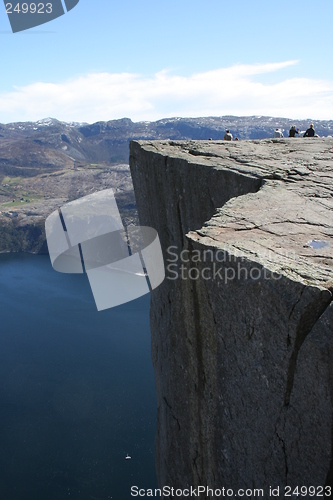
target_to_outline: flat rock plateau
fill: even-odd
[[[157,230],[161,241],[166,267],[166,280],[152,292],[151,311],[152,356],[155,373],[158,408],[158,427],[156,441],[156,458],[159,483],[181,488],[198,485],[208,485],[212,488],[263,488],[267,499],[270,485],[281,488],[280,499],[286,485],[325,486],[333,483],[333,302],[333,139],[312,138],[308,139],[273,139],[231,142],[221,141],[133,141],[130,147],[130,163],[140,222]]]

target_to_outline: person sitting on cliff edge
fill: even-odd
[[[312,123],[309,128],[306,131],[303,136],[304,137],[314,137],[315,135],[314,125]]]
[[[231,141],[232,141],[233,137],[231,133],[230,134],[230,130],[226,130],[226,134],[224,136],[224,140]]]
[[[289,137],[295,137],[297,133],[298,135],[299,133],[299,128],[298,130],[294,124],[290,129],[289,133]]]
[[[284,137],[282,132],[281,129],[277,128],[276,128],[273,134],[273,138],[282,138]]]

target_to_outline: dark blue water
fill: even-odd
[[[61,275],[53,270],[48,256],[18,255],[0,255],[0,500],[106,499],[123,500],[130,499],[130,486],[135,485],[145,488],[157,488],[154,461],[154,442],[156,419],[156,405],[153,372],[150,358],[149,295],[115,308],[97,313],[86,275]],[[124,460],[127,453],[132,456],[132,460]]]

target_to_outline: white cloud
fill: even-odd
[[[15,87],[14,91],[0,94],[0,122],[5,123],[13,121],[33,121],[50,116],[66,121],[81,121],[92,122],[127,117],[135,121],[144,120],[154,120],[165,117],[180,116],[184,117],[234,115],[266,115],[299,118],[331,119],[333,115],[333,82],[323,80],[306,78],[290,78],[269,84],[260,82],[260,75],[277,71],[295,65],[298,61],[285,61],[287,62],[250,65],[236,65],[207,72],[197,73],[187,77],[174,75],[164,70],[152,76],[143,76],[138,74],[124,73],[115,74],[103,73],[90,74],[68,80],[58,84],[39,82],[23,87]]]

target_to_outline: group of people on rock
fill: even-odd
[[[316,136],[313,123],[312,123],[308,129],[307,129],[303,135],[303,137],[312,137]],[[289,131],[289,137],[295,137],[295,136],[300,134],[300,130],[294,125],[292,125]],[[284,136],[282,131],[280,128],[276,128],[276,129],[273,134],[273,138],[283,138]],[[230,130],[226,130],[226,132],[224,136],[224,140],[228,141],[232,141],[233,140],[233,136]],[[234,140],[238,140],[237,136]]]
[[[308,129],[307,129],[303,135],[303,137],[313,137],[317,134],[315,134],[314,126],[312,123]],[[289,133],[289,137],[295,137],[295,136],[300,134],[300,130],[294,125],[290,127]],[[277,128],[276,129],[273,134],[273,138],[283,138],[284,136],[281,130],[282,129]]]

